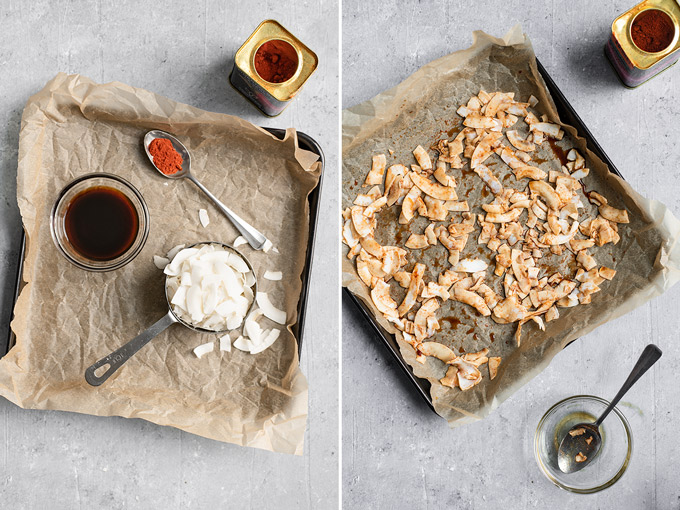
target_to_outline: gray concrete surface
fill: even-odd
[[[318,140],[326,152],[327,162],[301,366],[310,383],[309,418],[304,457],[295,457],[226,445],[138,420],[93,417],[69,413],[24,410],[0,399],[0,508],[33,509],[125,509],[250,508],[320,509],[337,508],[338,488],[337,446],[338,406],[337,343],[338,316],[336,248],[337,244],[338,90],[338,13],[335,1],[142,1],[100,2],[79,1],[0,2],[0,287],[0,335],[6,335],[20,233],[20,220],[15,196],[18,140],[21,114],[25,101],[59,71],[83,74],[99,82],[119,80],[204,109],[238,115],[263,126],[299,128]],[[235,51],[260,22],[269,18],[277,19],[319,54],[320,68],[287,110],[279,118],[265,118],[228,85],[228,76]]]
[[[397,509],[420,508],[524,509],[528,508],[679,509],[680,501],[677,461],[680,457],[677,424],[680,419],[680,392],[677,387],[680,317],[677,312],[680,286],[663,296],[584,337],[557,356],[549,367],[483,421],[452,430],[426,407],[349,302],[343,301],[343,502],[345,508]],[[356,0],[343,0],[343,108],[357,104],[394,85],[431,60],[470,45],[472,30],[481,29],[498,36],[520,21],[541,61],[622,173],[641,194],[663,201],[676,215],[680,215],[680,152],[677,127],[680,119],[680,66],[633,91],[622,88],[602,53],[612,20],[634,4],[633,0],[528,2],[515,0],[472,2],[461,0],[408,2],[385,0],[379,4]],[[660,362],[631,390],[620,407],[632,425],[636,450],[628,471],[616,486],[596,495],[580,496],[561,491],[543,477],[533,458],[533,435],[537,422],[548,407],[563,397],[584,392],[612,399],[643,347],[653,341],[665,352]]]

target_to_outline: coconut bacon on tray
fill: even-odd
[[[567,163],[558,171],[547,172],[532,164],[531,153],[548,138],[561,140],[564,134],[560,126],[539,118],[528,109],[539,102],[532,96],[525,102],[514,101],[514,93],[488,93],[482,90],[456,111],[463,119],[463,128],[453,140],[438,140],[431,147],[436,159],[420,145],[412,151],[417,165],[410,161],[388,167],[385,154],[375,155],[363,187],[367,189],[344,211],[343,242],[349,246],[348,258],[356,260],[357,274],[369,288],[373,304],[403,335],[404,340],[414,348],[418,362],[424,363],[427,356],[433,356],[450,365],[441,385],[468,390],[483,380],[480,365],[488,364],[490,379],[496,377],[501,357],[487,357],[489,348],[459,356],[444,344],[427,340],[441,328],[436,313],[443,302],[449,299],[463,303],[500,324],[517,323],[515,337],[519,348],[523,323],[534,321],[542,331],[546,323],[559,318],[559,308],[589,304],[604,282],[613,278],[617,271],[597,264],[597,247],[620,241],[618,223],[629,223],[627,211],[610,207],[605,197],[596,192],[590,192],[587,199],[599,208],[596,217],[585,217],[581,180],[590,174],[582,155],[573,147],[567,153]],[[378,226],[376,212],[385,207],[399,207],[399,224],[409,224],[417,214],[430,221],[422,234],[411,234],[403,246],[382,246],[373,238]],[[458,198],[453,173],[467,165],[488,188],[493,199],[489,203],[471,204]],[[436,281],[425,281],[427,266],[421,261],[420,250],[442,244],[448,252],[448,267],[438,274]],[[514,187],[505,186],[484,163],[495,152],[514,174]],[[548,254],[572,260],[573,275],[542,269],[536,262]],[[491,268],[483,259],[459,257],[468,242],[486,246],[496,266]],[[408,290],[401,304],[391,297],[391,282]],[[528,136],[523,136],[515,128],[522,118],[528,126]],[[416,262],[411,272],[405,271],[409,249]],[[470,208],[481,206],[482,214],[474,214]]]

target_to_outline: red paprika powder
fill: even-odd
[[[296,72],[298,65],[298,57],[292,45],[282,40],[270,40],[261,45],[255,54],[254,59],[255,70],[259,74],[261,78],[271,83],[281,83],[290,79]]]
[[[174,148],[170,140],[163,138],[155,138],[149,145],[148,149],[153,159],[155,165],[164,175],[172,175],[182,170],[182,157]]]
[[[675,30],[673,23],[669,15],[662,11],[657,9],[648,9],[641,12],[635,19],[631,27],[631,36],[636,46],[642,50],[649,53],[656,53],[664,50],[670,45],[674,38]]]

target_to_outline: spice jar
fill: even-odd
[[[675,0],[645,0],[620,16],[612,23],[612,33],[605,47],[605,53],[624,85],[631,88],[637,87],[676,63],[680,55],[680,4]]]
[[[255,30],[236,53],[230,79],[232,85],[264,113],[269,116],[276,116],[282,112],[299,91],[318,65],[318,58],[312,51],[275,20],[265,20]]]

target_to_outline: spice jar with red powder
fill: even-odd
[[[230,76],[230,83],[265,114],[271,116],[279,115],[297,94],[318,65],[317,56],[279,23],[273,20],[267,20],[261,23],[236,53],[234,66]]]
[[[613,22],[611,36],[605,48],[605,53],[624,85],[632,88],[640,85],[676,63],[680,55],[680,4],[675,0],[645,0],[620,16]]]

